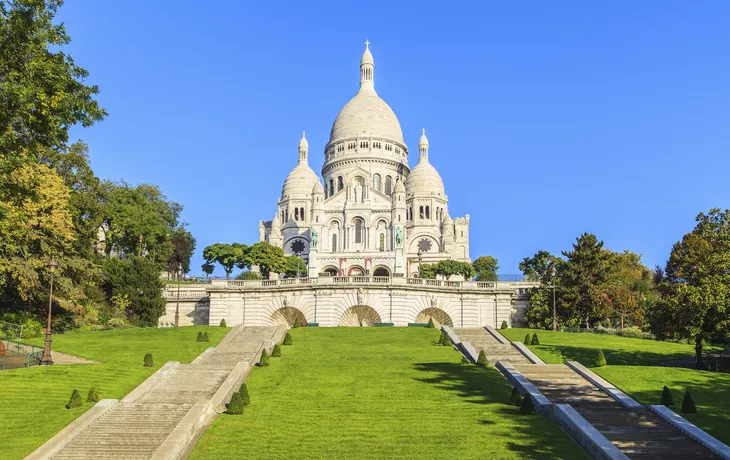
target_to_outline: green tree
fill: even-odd
[[[286,260],[282,248],[277,247],[265,242],[259,242],[251,246],[250,251],[250,256],[251,264],[258,265],[261,273],[264,279],[268,279],[271,273],[283,273],[286,267]]]
[[[105,279],[102,285],[109,300],[114,296],[124,296],[130,301],[125,313],[128,320],[136,323],[155,324],[164,313],[166,302],[162,296],[162,289],[163,285],[159,277],[159,267],[148,259],[134,256],[129,259],[107,258],[104,262]]]
[[[189,272],[191,259],[196,247],[196,241],[192,234],[183,227],[179,227],[173,231],[170,240],[173,246],[173,250],[167,261],[167,272],[176,273],[178,278],[182,275]],[[179,273],[179,267],[182,267],[182,273]]]
[[[214,262],[220,264],[223,268],[226,274],[226,278],[227,280],[240,258],[236,254],[236,252],[231,244],[221,243],[216,243],[206,247],[203,251],[203,257],[206,262],[204,266],[213,264]]]
[[[289,257],[284,257],[285,261],[285,266],[283,272],[286,278],[293,278],[298,276],[307,275],[307,265],[305,261],[301,258],[297,256],[287,256]]]
[[[436,264],[421,264],[419,268],[419,277],[425,279],[435,279],[436,275]]]
[[[476,274],[476,281],[495,281],[498,279],[497,272],[499,268],[497,259],[491,256],[481,256],[475,260],[472,264]]]
[[[558,266],[562,260],[547,251],[539,250],[536,254],[531,257],[526,257],[519,263],[519,268],[523,273],[526,280],[533,281],[541,281],[545,280],[550,281],[551,273],[551,267],[554,265]]]
[[[204,273],[208,276],[212,275],[214,271],[215,267],[212,263],[205,262],[207,263],[202,264],[201,268]]]

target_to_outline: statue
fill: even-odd
[[[431,304],[431,308],[436,308],[437,306],[438,300],[436,296],[431,296],[430,300]]]
[[[396,227],[395,230],[396,236],[395,234],[396,246],[398,248],[402,247],[403,237],[403,232],[402,227]]]
[[[285,295],[282,299],[282,303],[285,308],[290,306],[290,302],[288,297],[286,296]]]
[[[358,183],[356,183],[354,189],[354,201],[357,202],[361,202],[363,201],[362,192],[362,186]]]
[[[310,238],[311,248],[317,248],[318,236],[318,235],[317,231],[312,228],[311,230],[310,228]]]
[[[364,292],[362,288],[358,288],[357,293],[357,301],[358,305],[363,305],[363,296]]]

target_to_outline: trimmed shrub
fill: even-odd
[[[220,327],[227,327],[227,325],[225,319],[222,319],[220,323]]]
[[[263,349],[261,357],[260,360],[257,366],[261,367],[265,367],[270,365],[269,358],[269,356],[266,350],[267,349]]]
[[[283,341],[283,345],[292,345],[293,342],[291,334],[287,332]]]
[[[594,366],[597,367],[601,367],[606,366],[607,362],[604,354],[602,350],[597,350],[595,354]]]
[[[671,392],[667,386],[664,386],[661,397],[661,402],[660,400],[661,405],[663,405],[667,407],[670,407],[674,405],[674,401]]]
[[[444,334],[443,340],[442,343],[443,346],[451,346],[452,344],[452,342],[448,334]]]
[[[532,415],[536,413],[533,400],[531,396],[527,392],[520,406],[520,412],[524,414]]]
[[[100,401],[100,397],[95,387],[91,387],[91,388],[88,393],[87,398],[87,402],[98,402]]]
[[[297,317],[294,322],[292,327],[295,328],[297,328],[301,327],[301,323],[299,318]]]
[[[689,392],[687,391],[686,391],[684,396],[682,405],[681,410],[683,413],[687,413],[694,414],[698,412]]]
[[[207,343],[208,341],[209,343],[209,339],[208,334],[209,333],[205,332],[203,334],[203,339],[202,341]]]
[[[240,394],[243,405],[246,406],[250,405],[250,398],[248,390],[245,381],[241,386],[238,393]]]
[[[432,318],[429,318],[428,325],[427,323],[427,328],[435,328],[435,325]]]
[[[202,331],[199,331],[197,335],[196,341],[198,342],[202,342],[203,340],[203,336]]]
[[[440,345],[444,344],[443,343],[444,336],[445,334],[443,330],[442,330],[440,334],[439,338],[437,342]]]
[[[228,405],[227,413],[233,415],[240,415],[244,413],[244,405],[241,398],[241,394],[239,392],[235,392],[232,396],[230,401]]]
[[[522,397],[517,389],[513,387],[508,404],[512,406],[520,407],[523,401]]]
[[[469,364],[470,362],[468,358],[466,356],[462,355],[461,359],[461,363],[464,364]]]
[[[485,350],[481,350],[479,353],[477,361],[477,365],[483,367],[487,367],[489,364],[488,360],[484,351]]]
[[[77,407],[81,407],[83,404],[79,391],[75,389],[73,391],[68,404],[66,406],[67,409],[75,408]]]
[[[280,357],[282,356],[281,347],[279,344],[275,344],[271,355],[273,357]]]
[[[501,329],[507,329],[508,327],[508,325],[506,321],[502,321],[501,325]]]
[[[539,340],[536,332],[532,337],[531,344],[532,345],[540,345]]]
[[[153,357],[151,353],[147,353],[144,357],[144,367],[153,367],[154,363],[153,362]]]
[[[523,343],[526,345],[530,345],[531,343],[532,338],[530,333],[527,333],[524,339]]]

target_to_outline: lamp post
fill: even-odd
[[[557,332],[558,330],[557,320],[556,307],[556,298],[555,294],[556,288],[556,283],[557,269],[554,263],[551,267],[551,275],[553,295],[553,331]]]
[[[418,261],[418,266],[419,272],[418,270],[419,278],[422,278],[421,266],[422,262],[422,254],[420,248],[417,253]]]
[[[53,278],[55,271],[58,266],[53,256],[52,257],[48,264],[48,268],[50,273],[50,277],[49,302],[47,322],[47,327],[45,335],[45,342],[44,353],[41,361],[41,365],[53,365],[53,362],[51,354],[51,312],[52,306],[53,284]]]
[[[178,265],[177,288],[176,308],[175,315],[175,327],[179,327],[179,312],[180,290],[180,274],[183,268],[182,264],[181,263]]]

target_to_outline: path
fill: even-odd
[[[513,353],[505,348],[512,345],[501,344],[485,329],[465,329],[453,328],[461,342],[470,342],[477,352],[483,349],[490,363],[501,361],[525,378],[552,404],[568,404],[610,442],[629,458],[636,459],[698,459],[719,458],[715,453],[682,432],[647,407],[631,401],[635,407],[626,407],[567,365],[532,364],[525,356],[518,352],[519,356],[513,357]]]
[[[190,364],[168,363],[120,401],[104,400],[70,425],[27,458],[80,459],[130,459],[175,458],[181,455],[188,443],[215,417],[246,376],[250,367],[258,362],[262,349],[270,350],[274,344],[281,341],[285,332],[285,327],[249,327],[237,326],[230,331],[217,347],[208,349]]]

